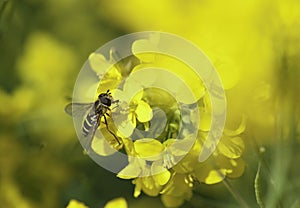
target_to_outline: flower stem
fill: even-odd
[[[227,189],[232,195],[239,204],[241,207],[246,208],[250,208],[250,207],[242,197],[234,188],[226,178],[223,181],[223,183]]]

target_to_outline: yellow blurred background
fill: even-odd
[[[220,74],[226,91],[228,106],[226,127],[234,129],[238,127],[242,119],[246,118],[246,131],[243,137],[246,147],[244,158],[248,166],[244,175],[240,178],[234,180],[231,188],[245,197],[245,201],[252,207],[257,207],[257,199],[255,195],[254,182],[259,160],[266,164],[262,176],[262,196],[271,207],[300,207],[300,203],[296,193],[300,191],[300,171],[299,164],[300,154],[297,150],[300,146],[300,107],[299,102],[300,78],[300,0],[253,1],[163,0],[144,1],[138,0],[88,0],[84,1],[74,0],[0,0],[0,206],[10,208],[45,207],[65,207],[72,198],[81,201],[91,207],[103,207],[106,202],[116,197],[125,197],[131,207],[163,207],[159,198],[151,198],[144,195],[137,199],[133,199],[133,187],[130,181],[118,179],[112,174],[98,166],[88,157],[82,154],[82,148],[77,140],[71,118],[64,113],[64,107],[69,100],[76,77],[81,67],[90,54],[108,41],[125,34],[134,32],[155,30],[174,33],[193,42],[206,53]],[[195,190],[195,196],[183,207],[224,207],[224,203],[231,207],[238,207],[234,196],[221,184],[208,187],[200,184]],[[262,146],[266,149],[264,155],[258,153]],[[271,184],[268,173],[276,182]]]

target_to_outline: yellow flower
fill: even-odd
[[[94,52],[95,53],[90,54],[88,61],[88,63],[90,67],[95,73],[98,77],[100,81],[100,83],[98,83],[98,93],[100,93],[104,90],[111,89],[111,90],[116,88],[131,72],[134,67],[139,64],[139,59],[133,55],[131,55],[122,59],[118,61],[121,58],[115,48],[111,48],[109,52],[109,60],[106,59],[102,54]]]
[[[71,199],[69,202],[69,203],[66,208],[87,208],[89,207],[85,205],[85,204],[74,199]]]
[[[239,134],[243,133],[245,126],[244,119],[240,126],[234,131],[226,129],[221,139],[217,145],[215,152],[210,156],[208,160],[202,163],[195,163],[193,172],[196,178],[201,182],[208,184],[212,184],[217,183],[223,180],[226,176],[234,178],[236,177],[240,177],[244,171],[245,167],[245,163],[241,157],[244,150],[244,143]],[[202,145],[203,141],[206,137],[207,133],[199,132],[199,140]]]
[[[158,86],[169,91],[173,93],[178,102],[186,103],[187,104],[194,103],[198,100],[203,97],[205,92],[205,88],[203,83],[201,79],[195,71],[187,65],[180,60],[161,53],[155,52],[157,47],[159,43],[164,44],[159,42],[159,37],[157,34],[153,34],[149,39],[141,39],[134,42],[132,46],[132,50],[135,56],[138,57],[142,64],[137,66],[132,70],[135,72],[143,70],[144,79],[142,80],[149,79]],[[193,93],[186,93],[188,89]]]
[[[160,194],[160,192],[165,184],[169,181],[170,177],[170,173],[166,168],[165,171],[159,174],[150,176],[143,177],[139,177],[133,180],[132,183],[135,184],[134,197],[138,197],[142,191],[146,194],[150,196],[156,196]],[[151,168],[155,167],[154,166],[153,164]]]
[[[129,137],[132,133],[136,127],[137,122],[144,123],[149,122],[152,118],[153,114],[152,109],[148,103],[143,100],[143,91],[139,91],[137,94],[133,95],[136,84],[133,82],[126,82],[124,85],[123,90],[119,90],[117,89],[112,91],[113,97],[119,100],[119,107],[113,115],[114,122],[118,130],[118,134],[124,137]]]
[[[101,82],[97,83],[98,89],[98,93],[100,93],[106,90],[110,89],[114,89],[119,85],[122,80],[122,76],[114,63],[114,60],[110,56],[110,60],[106,60],[106,59],[102,54],[96,53],[91,53],[89,57],[88,62],[91,68],[96,74],[100,80],[100,81]]]
[[[91,148],[92,146],[93,151],[99,155],[106,156],[114,154],[118,150],[122,148],[124,146],[121,144],[119,144],[115,137],[108,131],[105,124],[103,123],[99,128],[100,132],[98,131],[96,131],[95,135],[92,141]],[[107,119],[108,125],[110,129],[111,130],[115,131],[115,129],[111,119],[108,117]],[[101,131],[101,135],[100,133]]]
[[[243,173],[245,169],[245,163],[241,158],[235,159],[231,159],[226,157],[222,155],[218,155],[210,159],[204,163],[199,163],[194,167],[194,171],[193,174],[198,181],[207,184],[213,184],[218,183],[224,180],[226,176],[231,178],[235,178],[240,177]]]
[[[194,171],[194,167],[199,163],[198,160],[199,155],[202,148],[202,146],[198,140],[197,139],[188,153],[187,152],[183,159],[172,168],[172,169],[178,173],[183,174],[190,173]]]
[[[166,168],[162,166],[162,161],[158,160],[160,159],[165,147],[158,141],[154,139],[149,138],[145,138],[133,142],[133,149],[126,152],[131,156],[129,159],[129,163],[124,169],[119,172],[117,176],[124,179],[131,179],[136,178],[132,181],[135,186],[134,197],[138,197],[142,191],[148,195],[153,196],[157,196],[160,192],[165,184],[169,181],[171,174]]]
[[[184,202],[186,199],[187,201],[191,199],[193,194],[192,191],[193,184],[193,180],[191,176],[187,174],[182,174],[174,173],[172,177],[169,182],[161,192],[162,196],[161,197],[162,201],[166,207],[177,207],[181,206]]]
[[[112,200],[110,200],[109,203],[108,201],[104,207],[105,208],[127,208],[128,206],[126,200],[124,198],[120,197],[121,198],[116,198]]]
[[[223,180],[226,176],[234,178],[241,176],[245,168],[245,164],[241,157],[244,150],[244,144],[243,140],[238,136],[245,130],[245,125],[244,120],[239,127],[235,131],[226,129],[224,134],[217,146],[215,151],[209,158],[209,159],[201,163],[198,161],[199,155],[203,147],[204,140],[206,140],[207,132],[198,131],[198,138],[191,149],[180,162],[175,165],[172,169],[178,173],[185,174],[189,173],[193,174],[198,181],[208,184],[212,184],[217,183]]]

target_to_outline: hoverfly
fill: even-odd
[[[101,119],[103,116],[106,127],[106,128],[110,134],[114,137],[120,147],[122,144],[120,140],[115,134],[115,133],[110,130],[108,125],[106,116],[110,116],[107,112],[112,110],[110,109],[111,105],[115,103],[118,104],[119,100],[114,100],[109,90],[106,91],[108,92],[99,94],[98,98],[95,102],[91,103],[69,103],[65,108],[65,112],[71,116],[75,116],[76,112],[80,111],[84,111],[87,112],[82,126],[82,131],[81,131],[83,136],[88,139],[86,151],[88,153],[91,147],[93,138],[96,132],[96,131],[100,125]]]

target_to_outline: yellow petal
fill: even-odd
[[[104,208],[127,208],[128,206],[126,200],[124,198],[120,197],[121,198],[116,198],[110,201],[106,204]]]
[[[142,52],[146,50],[147,50],[151,51],[156,50],[155,46],[151,45],[151,44],[148,40],[144,39],[140,39],[142,40],[135,41],[132,46],[133,51],[134,55],[140,59],[143,62],[149,63],[154,62],[155,58],[155,56],[154,54],[149,52],[150,53],[140,53]]]
[[[178,101],[189,104],[189,103],[193,103],[203,97],[205,93],[205,88],[201,78],[195,71],[184,63],[179,60],[170,57],[165,55],[159,54],[157,58],[158,62],[157,60],[154,66],[166,69],[168,73],[166,76],[160,76],[160,79],[164,79],[164,83],[168,84],[170,88],[174,89],[176,93],[176,97]],[[181,81],[176,81],[178,77]],[[188,94],[185,89],[189,90]],[[189,89],[185,88],[188,87]]]
[[[116,150],[120,150],[122,147],[122,138],[120,138],[117,140],[113,134],[109,132],[106,126],[106,124],[104,124],[104,119],[102,116],[101,120],[100,131],[96,131],[95,137],[99,139],[105,139],[107,143],[104,148],[106,149],[102,149],[101,147],[97,146],[102,144],[101,143],[99,144],[94,146],[95,148],[99,150],[99,152],[104,151],[110,151],[107,145],[109,145]],[[107,117],[107,123],[109,127],[110,131],[112,131],[116,136],[116,133],[117,131],[112,119],[110,118],[112,117]],[[104,141],[97,141],[100,142],[106,142]]]
[[[109,68],[110,68],[111,64],[108,63],[108,62],[102,54],[96,53],[91,53],[88,59],[90,65],[93,71],[94,70],[98,75],[102,76],[100,75],[106,72],[104,71]]]
[[[205,183],[205,181],[207,177],[208,176],[210,171],[214,169],[214,167],[210,164],[209,160],[207,163],[199,163],[195,164],[194,169],[194,173],[198,181],[201,182]]]
[[[217,147],[220,152],[221,153],[227,157],[230,158],[237,158],[241,157],[242,154],[244,149],[244,143],[241,137],[235,137],[231,138],[231,137],[224,136],[219,143]]]
[[[129,164],[117,174],[117,177],[124,179],[128,179],[137,178],[140,174],[142,170],[141,171],[141,166],[139,164],[136,160],[132,160],[134,161],[129,162]]]
[[[246,165],[244,160],[240,158],[238,159],[234,159],[236,160],[231,161],[231,163],[235,163],[234,167],[233,165],[233,169],[232,173],[226,175],[229,177],[232,178],[237,178],[241,176],[242,176],[242,175],[245,171]]]
[[[111,90],[117,88],[119,84],[120,84],[122,80],[122,76],[121,75],[115,67],[113,67],[108,70],[110,71],[105,71],[101,74],[100,78],[101,80],[99,84],[97,92],[98,92],[98,94],[102,93],[109,89]]]
[[[224,130],[224,134],[228,136],[235,136],[240,134],[244,132],[246,128],[246,116],[243,116],[242,120],[238,128],[234,130],[232,130],[225,128]]]
[[[130,115],[124,115],[124,119],[123,117],[121,118],[122,115],[120,115],[114,119],[115,124],[118,130],[117,134],[122,137],[130,137],[130,136],[134,130],[136,126],[136,124],[132,122],[131,117],[132,119],[132,114],[128,114]]]
[[[104,139],[106,138],[98,138],[96,135],[93,139],[92,143],[92,147],[93,151],[100,155],[105,156],[107,156],[115,153],[117,151],[113,148],[112,148],[110,144]]]
[[[175,197],[182,197],[186,199],[190,199],[192,196],[192,188],[186,180],[187,179],[187,175],[186,174],[182,174],[175,173],[173,176],[161,192],[161,194],[165,194],[174,196]]]
[[[156,182],[152,176],[147,176],[149,177],[143,177],[142,180],[142,188],[143,192],[150,196],[155,196],[159,195],[160,191],[161,191],[162,187],[157,183]]]
[[[126,100],[126,96],[124,92],[124,91],[117,89],[113,89],[109,91],[112,93],[113,98],[120,101],[121,102],[125,100]]]
[[[73,199],[71,200],[70,201],[66,208],[88,208],[88,206],[87,206],[83,203]]]
[[[143,97],[138,97],[134,94],[138,94],[138,92],[142,91],[146,88],[152,86],[156,79],[157,80],[159,76],[159,75],[150,71],[146,68],[147,69],[143,69],[143,66],[140,70],[136,70],[140,67],[135,67],[133,71],[128,78],[127,78],[125,83],[124,84],[124,91],[127,95],[129,99],[130,97],[134,95],[134,99],[137,100],[139,100]]]
[[[153,177],[155,181],[156,182],[160,185],[162,186],[164,185],[169,181],[171,174],[168,170],[165,170],[165,171],[159,174],[155,175],[153,175]]]
[[[208,175],[205,179],[205,183],[208,184],[215,184],[220,182],[225,178],[226,170],[224,169],[220,169],[218,170],[211,170]]]
[[[244,173],[246,165],[244,160],[240,158],[236,159],[229,159],[223,156],[217,159],[220,166],[225,169],[227,170],[227,172],[226,176],[230,177],[231,178],[237,178],[241,176]],[[221,158],[221,162],[220,160]]]
[[[150,51],[157,51],[157,46],[160,38],[159,33],[155,33],[151,35],[150,35],[149,39],[142,39],[135,41],[132,45],[132,52],[140,59],[144,62],[153,62],[155,58],[155,55]],[[151,52],[149,53],[143,53],[145,52]],[[144,54],[141,54],[142,53]]]
[[[153,116],[152,108],[149,105],[149,104],[143,101],[140,101],[138,104],[138,105],[135,111],[137,118],[140,122],[146,122],[151,120]]]
[[[134,76],[133,80],[137,80],[134,82],[139,82],[141,86],[151,87],[155,87],[160,88],[172,93],[179,102],[188,103],[194,103],[205,95],[205,87],[201,79],[194,70],[190,68],[185,64],[174,58],[169,57],[165,55],[155,54],[156,60],[154,63],[141,65],[133,70],[135,72],[130,75]]]
[[[122,76],[122,77],[126,77],[129,76],[134,67],[140,63],[140,60],[135,56],[134,55],[128,56],[124,58],[121,57],[121,53],[120,55],[117,50],[113,47],[112,47],[110,51],[110,62],[113,63],[119,60],[115,65],[114,66],[119,72]],[[120,60],[118,59],[122,59]]]
[[[133,183],[134,185],[135,183],[134,196],[136,198],[141,194],[142,184],[142,178],[138,178],[134,180]]]
[[[154,139],[150,138],[142,138],[144,139],[140,139],[134,142],[134,147],[136,152],[139,156],[148,160],[155,160],[160,157],[160,153],[164,150],[164,146],[158,141]]]
[[[132,49],[134,54],[138,52],[145,52],[138,55],[141,60],[148,63],[152,62],[152,67],[166,69],[168,73],[167,77],[160,73],[159,79],[161,83],[165,83],[169,84],[173,88],[176,93],[176,96],[179,101],[185,103],[193,103],[204,95],[204,90],[205,88],[200,77],[194,71],[194,70],[181,61],[172,57],[163,54],[157,53],[157,49],[158,45],[161,44],[165,47],[169,48],[173,46],[171,45],[166,46],[163,44],[171,44],[169,43],[159,42],[159,37],[154,36],[149,38],[149,40],[142,39],[137,41],[133,43]],[[185,87],[182,85],[187,85],[191,90],[194,96],[190,96],[190,94],[185,92]],[[180,78],[181,82],[175,81],[175,77]],[[149,51],[155,51],[156,53],[149,53]]]
[[[125,96],[126,99],[125,100],[129,103],[132,99],[133,103],[134,101],[138,101],[142,98],[143,94],[143,88],[141,84],[133,79],[134,73],[132,73],[127,79],[125,83],[124,84],[123,88],[123,92]]]

